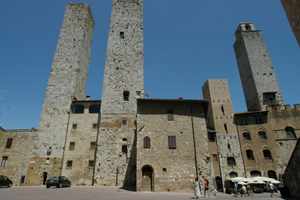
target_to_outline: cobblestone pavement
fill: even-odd
[[[106,188],[99,187],[95,188],[91,187],[76,187],[60,189],[47,189],[43,187],[17,187],[13,188],[7,189],[0,188],[0,200],[119,200],[117,199],[124,200],[190,200],[194,199],[192,193],[157,193],[145,192],[141,193],[133,192],[126,191],[115,188]],[[256,199],[268,199],[279,200],[279,194],[276,194],[274,198],[270,198],[270,194],[256,194],[250,197],[241,198],[247,200]],[[230,195],[220,194],[215,197],[210,197],[209,199],[223,200],[238,199],[242,199],[234,197]]]

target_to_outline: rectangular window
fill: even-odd
[[[90,145],[90,150],[95,150],[96,148],[96,142],[91,142]]]
[[[95,123],[92,125],[93,129],[97,129],[98,125],[99,124]]]
[[[73,161],[72,160],[68,160],[66,164],[66,168],[68,169],[72,169]]]
[[[171,149],[176,149],[176,136],[168,136],[168,148]]]
[[[72,129],[77,129],[77,124],[75,122],[72,126]]]
[[[129,101],[130,93],[129,91],[124,91],[123,94],[123,100],[125,101]]]
[[[228,128],[226,122],[224,125],[225,132],[228,133]]]
[[[70,151],[74,151],[75,149],[75,142],[70,142],[69,149]]]
[[[90,168],[94,168],[95,163],[94,160],[89,160],[88,168],[89,167]]]
[[[128,149],[127,145],[122,145],[122,152],[123,154],[127,154],[128,153]]]
[[[25,178],[27,177],[23,175],[22,177],[21,175],[20,184],[24,184],[25,182]]]
[[[168,121],[174,121],[174,111],[173,110],[169,110],[167,111]]]
[[[8,156],[3,156],[0,164],[0,167],[6,167],[8,158]]]
[[[125,33],[124,32],[120,32],[120,37],[121,39],[125,39]]]
[[[6,148],[9,149],[11,148],[13,142],[13,138],[8,138],[6,142]]]

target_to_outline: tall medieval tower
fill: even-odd
[[[84,99],[86,82],[88,71],[88,66],[90,59],[90,54],[92,35],[94,23],[90,9],[86,4],[68,4],[65,11],[63,24],[60,30],[59,38],[52,66],[44,101],[41,117],[37,142],[35,148],[35,158],[31,163],[37,164],[32,167],[34,173],[40,173],[36,175],[38,178],[41,173],[50,175],[56,175],[60,173],[66,135],[68,124],[69,113],[72,99]],[[39,180],[32,180],[33,183]]]
[[[238,27],[236,34],[236,40],[234,46],[241,79],[246,99],[247,105],[249,111],[265,110],[266,106],[271,105],[279,105],[283,104],[283,100],[277,81],[276,76],[273,65],[266,46],[263,40],[261,32],[255,28],[254,24],[250,23],[241,23]]]
[[[101,185],[135,186],[135,177],[131,174],[135,174],[136,162],[136,152],[135,148],[136,138],[136,127],[137,99],[144,97],[144,69],[143,18],[143,0],[112,0],[112,12],[107,51],[106,66],[105,64],[103,90],[101,108],[101,118],[97,149],[95,179],[96,184]]]
[[[211,154],[213,175],[215,178],[217,188],[221,190],[221,179],[224,184],[225,180],[226,180],[235,176],[243,176],[245,175],[243,166],[243,162],[237,130],[233,120],[233,115],[234,115],[231,96],[230,94],[228,82],[227,80],[209,80],[204,83],[203,89],[203,95],[204,99],[209,101],[208,120],[208,128],[210,129],[209,134],[215,134],[213,135],[209,135],[209,153]]]

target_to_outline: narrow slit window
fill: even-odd
[[[171,149],[176,149],[176,136],[168,136],[168,148]]]
[[[124,32],[120,32],[120,37],[121,39],[125,39],[125,33]]]
[[[123,93],[123,97],[124,101],[129,101],[130,93],[129,91],[124,91]]]

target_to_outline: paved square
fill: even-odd
[[[158,193],[144,192],[140,193],[127,191],[116,188],[98,187],[95,188],[91,187],[76,187],[60,189],[47,189],[43,187],[14,187],[16,188],[4,189],[0,189],[0,200],[120,200],[162,200],[193,200],[193,193]],[[271,199],[276,200],[281,199],[277,193],[274,198],[270,198],[270,194],[255,194],[250,197],[242,198],[248,200],[253,199]],[[230,195],[222,194],[218,194],[217,197],[211,197],[208,199],[226,199],[241,199],[241,198],[237,198]]]

